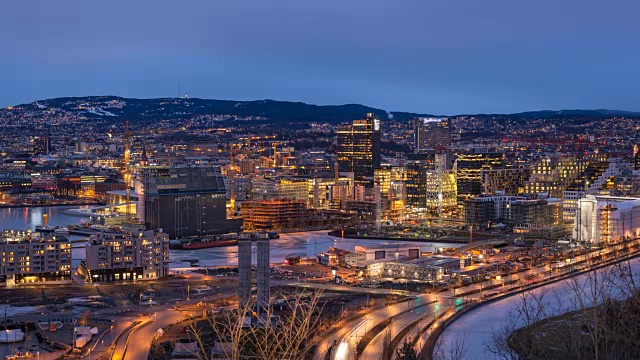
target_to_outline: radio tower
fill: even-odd
[[[125,131],[124,154],[124,176],[123,176],[126,188],[126,214],[125,216],[126,222],[130,222],[130,183],[131,179],[130,158],[130,140],[129,123],[126,119]]]

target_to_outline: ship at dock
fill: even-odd
[[[238,244],[238,239],[239,235],[234,233],[235,234],[227,234],[215,237],[205,238],[191,237],[187,239],[177,240],[170,240],[170,249],[193,250],[219,247],[234,246]],[[267,235],[269,239],[276,239],[280,237],[277,232],[269,232]],[[249,233],[248,235],[253,239],[258,239],[258,233]]]

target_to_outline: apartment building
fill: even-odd
[[[0,236],[0,281],[4,281],[9,285],[48,281],[61,281],[70,280],[71,268],[71,244],[66,237],[49,234],[45,235],[37,232],[25,231],[5,230]]]
[[[501,190],[506,196],[514,196],[520,194],[524,191],[524,185],[531,173],[530,169],[526,168],[502,168],[498,169],[484,169],[480,171],[480,174],[483,194],[492,195]]]
[[[92,235],[86,247],[86,260],[81,263],[79,273],[84,276],[87,281],[97,282],[104,281],[131,281],[167,277],[169,268],[169,236],[165,233],[149,230],[148,231],[134,232],[111,233],[96,235]]]

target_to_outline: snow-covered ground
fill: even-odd
[[[95,301],[103,297],[99,295],[92,295],[94,296],[82,297],[78,297],[70,298],[66,301],[69,303],[85,303]]]
[[[31,313],[38,312],[38,308],[34,306],[22,306],[16,307],[9,305],[0,305],[0,317],[4,317],[5,312],[6,310],[6,316],[9,317],[19,315],[27,314]]]
[[[95,107],[97,108],[87,108],[87,112],[97,115],[102,116],[117,116],[117,115],[112,113],[99,107]]]
[[[279,239],[270,240],[270,259],[272,263],[284,262],[285,258],[291,256],[299,256],[303,258],[315,258],[316,254],[327,251],[331,247],[336,247],[343,250],[354,251],[356,245],[372,246],[396,244],[400,247],[411,245],[419,245],[423,251],[432,251],[437,248],[455,246],[447,243],[425,243],[359,239],[345,239],[329,236],[326,231],[316,231],[281,234]],[[190,267],[189,260],[198,260],[197,266],[237,266],[237,246],[192,250],[170,250],[170,268],[184,270]],[[253,262],[255,263],[256,248],[253,246]]]
[[[469,360],[494,359],[493,355],[488,351],[487,346],[492,343],[492,334],[509,319],[509,311],[513,312],[521,299],[517,294],[512,296],[476,309],[464,315],[448,327],[442,335],[446,347],[450,347],[457,339],[463,339],[468,350],[464,359]],[[544,297],[550,308],[549,314],[557,314],[577,309],[575,302],[575,294],[572,290],[572,285],[567,281],[560,281],[535,290],[537,292],[548,291]],[[581,286],[586,292],[590,287],[586,273],[575,278]],[[630,263],[631,270],[635,273],[640,272],[640,259],[632,259]],[[524,326],[521,322],[518,326]]]

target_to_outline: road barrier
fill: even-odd
[[[576,270],[553,277],[551,277],[538,283],[527,285],[517,289],[513,289],[489,299],[483,300],[462,308],[454,313],[446,320],[434,329],[427,339],[420,353],[419,359],[423,359],[432,360],[434,348],[439,337],[449,325],[468,312],[475,309],[517,294],[525,292],[579,275],[630,260],[640,256],[640,248],[631,253],[618,258],[615,258],[582,270]],[[639,246],[640,239],[634,239],[633,241],[621,244],[612,245],[614,253],[618,253],[620,249],[617,248],[621,246],[626,249],[631,246]],[[574,266],[580,263],[588,262],[588,258],[584,260],[573,264]]]

